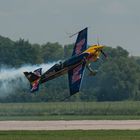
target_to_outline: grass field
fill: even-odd
[[[0,103],[0,120],[74,120],[74,119],[78,120],[83,119],[81,120],[88,119],[90,120],[95,119],[113,119],[113,120],[117,119],[121,120],[122,119],[140,119],[140,102],[133,102],[127,101],[125,102],[63,102],[57,103],[59,102],[47,103]]]
[[[28,120],[26,121],[31,120],[35,120],[33,121],[38,120],[42,121],[49,120],[140,120],[140,116],[130,115],[101,115],[103,116],[99,115],[101,116],[95,115],[97,116],[91,115],[81,115],[83,116],[77,115],[46,115],[44,116],[0,116],[0,121],[13,120]]]
[[[140,140],[140,131],[126,131],[128,130],[120,131],[115,130],[105,131],[101,130],[93,131],[85,131],[79,130],[77,131],[0,131],[0,140]]]

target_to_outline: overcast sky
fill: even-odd
[[[75,38],[69,38],[68,34],[76,32],[88,26],[89,28],[88,40],[88,44],[95,44],[97,41],[97,37],[99,37],[102,44],[114,47],[118,45],[123,47],[129,51],[131,55],[140,55],[140,0],[0,0],[0,35],[11,38],[13,40],[17,40],[20,38],[27,40],[32,43],[36,43],[43,44],[47,42],[58,42],[63,45],[75,42]]]

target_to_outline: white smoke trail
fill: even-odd
[[[53,63],[47,63],[49,64],[33,65],[23,66],[19,68],[15,69],[17,68],[8,68],[4,67],[0,69],[0,96],[8,95],[9,94],[14,93],[18,90],[22,88],[28,89],[26,88],[30,87],[27,85],[29,84],[27,79],[25,77],[23,73],[23,72],[28,71],[33,71],[38,68],[42,68],[43,71],[45,71],[51,67],[51,66],[55,64]]]

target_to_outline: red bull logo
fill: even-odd
[[[82,68],[82,65],[79,65],[79,66],[73,69],[72,82],[73,83],[74,83],[79,80],[81,79],[81,75],[80,72]]]
[[[82,46],[83,46],[85,42],[85,38],[83,39],[79,42],[76,44],[76,51],[75,49],[76,54],[80,54],[81,52]]]
[[[32,92],[38,89],[39,83],[39,79],[35,80],[32,84],[31,92]]]

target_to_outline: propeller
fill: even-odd
[[[98,35],[97,38],[97,45],[100,46],[99,39]]]
[[[103,55],[106,59],[107,57],[106,53],[102,50],[99,51],[103,54]]]
[[[100,51],[103,55],[106,59],[107,57],[107,56],[103,50],[100,50]],[[97,45],[100,46],[99,39],[98,35],[97,38]]]

